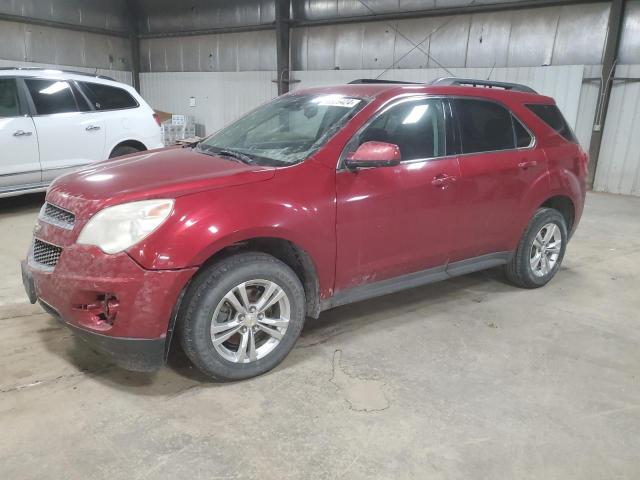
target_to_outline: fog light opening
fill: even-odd
[[[94,323],[105,323],[111,326],[115,322],[119,308],[119,301],[116,295],[105,293],[103,294],[97,294],[94,302],[85,304],[77,304],[73,306],[74,309],[88,312]]]

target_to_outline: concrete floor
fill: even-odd
[[[0,478],[130,479],[155,478],[364,479],[581,479],[640,478],[640,199],[590,193],[583,222],[570,245],[562,271],[548,287],[530,292],[506,285],[498,271],[484,272],[330,311],[307,325],[297,346],[281,366],[265,376],[236,384],[214,384],[203,379],[179,352],[172,354],[169,367],[153,375],[135,374],[113,367],[80,343],[39,308],[25,302],[17,261],[25,254],[42,195],[0,202],[0,267],[5,274],[0,281]]]

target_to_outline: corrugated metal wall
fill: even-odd
[[[82,67],[129,71],[131,67],[131,52],[129,40],[122,36],[105,35],[97,33],[89,33],[26,23],[19,21],[0,21],[0,59],[22,62],[44,63],[52,65]],[[102,1],[88,0],[0,0],[0,13],[18,18],[32,18],[124,33],[127,27],[126,5],[125,0]]]
[[[0,59],[17,61],[21,63],[30,62],[98,68],[117,70],[131,70],[131,51],[129,42],[127,38],[66,30],[62,29],[12,22],[0,21]]]
[[[3,0],[0,3],[0,13],[22,17],[26,17],[97,28],[119,31],[123,32],[127,30],[126,9],[126,0],[112,0],[106,1],[86,0]]]
[[[167,32],[177,32],[187,30],[193,30],[270,24],[275,21],[275,8],[273,0],[192,0],[187,3],[173,0],[139,0],[137,4],[141,20],[138,28],[142,34],[153,34]]]
[[[528,0],[368,0],[364,1],[356,0],[292,0],[294,18],[305,20],[326,20],[334,18],[370,16],[372,12],[381,13],[392,13],[409,12],[419,10],[432,10],[436,11],[441,9],[474,5],[497,5],[505,3],[515,4]],[[563,0],[569,4],[571,0]]]
[[[276,46],[275,35],[273,31],[257,31],[251,32],[155,39],[143,39],[140,43],[141,72],[157,72],[238,71],[276,70]]]
[[[388,22],[374,22],[297,28],[292,30],[292,70],[352,69],[388,68],[393,65],[397,68],[433,68],[442,65],[449,67],[484,67],[562,65],[572,64],[587,65],[601,63],[606,35],[609,7],[608,3],[589,4],[439,17],[429,17]],[[404,37],[419,45],[424,54]]]
[[[260,72],[236,72],[140,73],[142,95],[153,108],[177,114],[193,115],[198,123],[205,125],[206,133],[212,133],[257,106],[277,96],[277,85],[271,80],[275,78],[275,72],[264,71]],[[190,97],[195,97],[196,107],[189,107]]]
[[[640,64],[640,0],[627,0],[625,7],[625,17],[620,42],[618,64]]]
[[[608,113],[603,136],[603,140],[594,185],[594,190],[622,194],[640,195],[640,65],[624,65],[616,68],[616,77],[625,80],[614,80]]]

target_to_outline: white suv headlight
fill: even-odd
[[[92,217],[83,228],[77,240],[77,244],[93,245],[98,246],[104,253],[111,254],[121,252],[141,241],[159,227],[169,216],[173,208],[174,200],[170,199],[159,199],[127,203],[105,208]]]

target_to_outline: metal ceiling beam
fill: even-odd
[[[275,19],[277,76],[278,96],[288,92],[289,88],[290,60],[290,0],[275,0]]]
[[[40,18],[29,17],[18,15],[13,15],[4,13],[0,13],[0,20],[4,21],[35,25],[56,28],[81,32],[121,37],[125,38],[129,36],[129,33],[125,31],[119,31],[100,28],[77,24],[72,24],[63,22],[59,22]]]
[[[219,27],[206,29],[188,30],[173,32],[143,33],[137,36],[141,39],[165,38],[174,37],[192,36],[201,35],[209,35],[231,33],[252,32],[256,31],[275,30],[275,23],[270,23],[268,24],[260,24],[230,27]]]
[[[614,77],[619,48],[621,32],[623,27],[625,0],[612,0],[611,5],[608,22],[608,27],[603,61],[602,70],[602,80],[600,83],[596,113],[589,149],[589,157],[590,157],[588,178],[587,182],[590,189],[593,187],[603,136],[604,129]]]
[[[359,23],[379,21],[388,21],[419,18],[426,17],[438,17],[450,15],[490,12],[556,6],[563,6],[575,4],[600,3],[606,3],[610,0],[528,0],[526,1],[515,1],[502,3],[486,4],[473,4],[444,8],[433,8],[429,9],[361,15],[357,15],[346,17],[336,17],[324,19],[310,20],[293,20],[293,26],[297,27],[330,25],[354,23]]]

